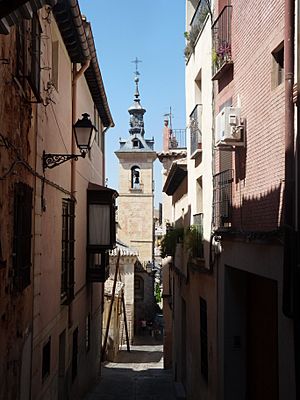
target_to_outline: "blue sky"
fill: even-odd
[[[116,126],[108,130],[106,137],[106,174],[109,186],[118,189],[118,180],[119,168],[118,161],[114,153],[119,147],[119,137],[128,138],[129,118],[128,109],[132,103],[134,95],[134,78],[135,64],[130,62],[137,57],[143,62],[139,64],[140,78],[140,89],[141,103],[147,111],[144,117],[145,124],[146,138],[155,138],[155,151],[162,151],[162,133],[164,114],[168,113],[171,105],[173,116],[172,122],[173,128],[185,128],[184,61],[185,2],[181,0],[135,0],[121,1],[79,0],[81,11],[91,23],[101,71],[112,115]],[[162,164],[157,160],[154,164],[155,194],[155,206],[161,201],[161,189],[162,181],[161,176]]]

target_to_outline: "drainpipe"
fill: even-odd
[[[105,135],[109,128],[110,127],[105,127],[102,132],[101,135],[102,135],[101,139],[102,143],[102,154],[103,152],[102,159],[102,185],[105,186],[106,184],[106,176],[105,159]]]
[[[295,0],[285,0],[285,21],[284,44],[284,60],[285,82],[285,180],[284,213],[284,227],[285,231],[284,244],[283,283],[283,312],[288,317],[293,318],[294,326],[294,344],[295,366],[296,397],[298,400],[300,395],[299,378],[300,369],[299,340],[300,329],[299,318],[298,293],[299,272],[297,271],[296,234],[296,183],[295,176],[296,172],[294,122],[293,86],[294,82],[294,60]]]
[[[295,227],[295,170],[294,137],[294,109],[292,93],[293,93],[294,61],[294,0],[285,0],[285,25],[284,48],[285,93],[285,185],[284,208],[284,222],[285,234],[284,257],[284,278],[283,311],[286,316],[292,318],[294,313],[293,300],[293,280],[294,247]]]
[[[299,107],[300,101],[299,97],[300,81],[300,31],[299,29],[300,25],[300,11],[299,9],[300,5],[298,0],[297,9],[298,32],[297,33],[297,83],[296,122],[295,130],[296,132],[296,188],[295,192],[296,194],[296,232],[297,236],[296,247],[297,250],[295,266],[295,278],[294,282],[295,304],[294,333],[295,359],[295,370],[296,392],[296,399],[300,399],[300,295],[299,291],[300,283],[300,211],[299,203],[300,199],[300,135],[299,131],[300,117]]]

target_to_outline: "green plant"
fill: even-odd
[[[155,297],[156,303],[160,303],[161,299],[161,291],[160,286],[157,282],[155,288]]]
[[[218,57],[217,53],[215,49],[213,49],[212,52],[212,61],[213,65],[217,65],[218,61]]]
[[[185,38],[188,42],[190,39],[190,32],[186,31],[185,30],[184,35]]]
[[[184,50],[185,59],[188,60],[193,51],[193,48],[190,43],[187,43],[187,44]]]
[[[176,247],[177,243],[179,243],[183,241],[184,235],[184,228],[172,228],[167,231],[167,232],[162,239],[161,244],[161,255],[163,258],[170,255],[170,256],[174,256],[175,254]]]
[[[186,249],[190,250],[190,255],[193,257],[198,257],[202,258],[203,256],[203,235],[201,227],[198,225],[191,225],[186,229],[185,234],[184,241]]]

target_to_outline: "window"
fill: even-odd
[[[31,241],[32,233],[31,235],[32,221],[32,188],[23,183],[15,183],[14,202],[14,218],[13,241],[13,255],[14,285],[17,290],[21,291],[27,287],[30,283],[31,267]]]
[[[131,188],[134,189],[140,189],[140,168],[137,166],[133,166],[131,169]]]
[[[57,91],[58,89],[58,84],[59,72],[58,74],[59,68],[59,42],[60,41],[56,40],[52,42],[52,70],[51,68],[52,76],[52,82]]]
[[[46,378],[50,375],[50,368],[51,350],[51,338],[49,338],[47,342],[43,347],[42,360],[42,381],[44,382]]]
[[[31,30],[31,46],[30,50],[31,56],[31,61],[29,67],[29,72],[28,77],[30,85],[37,99],[41,98],[40,97],[40,71],[41,67],[40,65],[41,45],[40,40],[41,32],[41,28],[38,16],[39,15],[35,14],[32,19]]]
[[[74,297],[74,230],[75,208],[74,201],[68,199],[64,199],[62,207],[62,253],[61,276],[61,302],[64,304],[70,304]]]
[[[74,381],[77,375],[78,369],[78,328],[76,328],[73,333],[72,353],[72,382]]]
[[[29,21],[23,19],[19,25],[17,27],[16,36],[17,58],[17,66],[16,75],[24,85],[24,78],[26,74],[26,68],[25,70],[26,62],[27,46],[26,47],[27,37],[26,33],[29,27]]]
[[[91,325],[91,320],[90,313],[89,313],[86,318],[85,331],[85,345],[86,351],[87,353],[90,349],[90,343]]]
[[[284,46],[282,42],[272,53],[272,87],[273,89],[280,85],[280,84],[284,82]]]
[[[133,142],[133,148],[139,148],[139,140],[138,139],[134,139]]]
[[[206,382],[207,380],[208,382],[208,345],[207,324],[207,304],[205,300],[204,299],[200,297],[200,340],[201,362],[201,373]]]
[[[135,276],[134,281],[134,294],[135,300],[143,300],[144,298],[144,280],[139,276]]]
[[[31,20],[23,20],[21,24],[18,26],[16,38],[17,42],[17,76],[25,89],[26,83],[27,80],[37,100],[40,101],[40,59],[41,49],[40,42],[41,28],[37,14],[36,12]]]
[[[195,103],[202,104],[202,71],[200,70],[195,80]]]

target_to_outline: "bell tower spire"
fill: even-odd
[[[135,66],[134,82],[135,86],[132,106],[128,110],[130,117],[129,137],[125,139],[120,139],[120,148],[115,153],[119,160],[120,169],[119,176],[118,220],[118,239],[127,244],[134,249],[138,250],[140,263],[144,266],[153,261],[153,209],[154,195],[153,172],[153,163],[157,156],[154,147],[154,138],[148,140],[145,136],[144,123],[144,115],[146,111],[141,105],[139,88],[140,76],[138,69],[138,65],[141,61],[136,58],[133,62]]]
[[[135,88],[134,101],[132,106],[128,110],[130,117],[130,127],[129,131],[130,135],[141,136],[143,137],[145,132],[144,127],[144,121],[143,117],[146,111],[142,106],[140,101],[139,84],[139,78],[140,74],[138,70],[138,63],[143,62],[137,58],[132,62],[136,64],[135,75],[134,82],[135,80]]]

